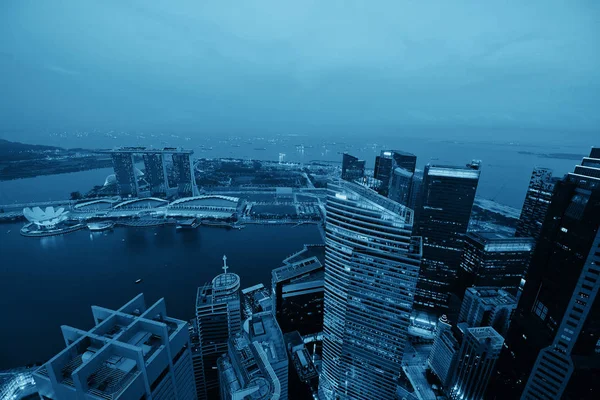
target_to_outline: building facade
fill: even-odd
[[[428,360],[428,364],[432,371],[440,380],[444,388],[450,387],[452,377],[458,356],[458,352],[460,349],[460,343],[452,329],[455,329],[444,314],[439,320],[436,329],[436,336]]]
[[[507,333],[511,320],[517,305],[517,298],[513,295],[505,290],[492,287],[471,287],[466,290],[460,311],[458,321],[459,323],[464,322],[470,327],[491,326],[504,337]]]
[[[221,355],[227,353],[228,347],[228,340],[241,330],[241,314],[240,279],[238,275],[227,272],[226,258],[224,255],[224,273],[217,276],[209,283],[198,289],[196,304],[196,323],[197,329],[193,344],[192,352],[198,399],[212,399],[219,396],[219,377],[217,369],[217,361]]]
[[[550,203],[555,184],[558,179],[553,178],[551,169],[535,167],[532,173],[530,181],[515,234],[516,237],[531,237],[538,241],[540,234],[542,225],[546,216]]]
[[[43,399],[67,400],[72,399],[168,399],[172,398],[194,400],[196,395],[190,348],[190,340],[187,322],[167,317],[164,298],[147,308],[142,293],[116,311],[96,306],[91,307],[95,325],[89,332],[63,325],[62,330],[67,347],[37,370],[34,374],[37,390]]]
[[[193,151],[175,148],[153,149],[142,147],[124,147],[109,151],[112,157],[118,194],[123,197],[135,197],[146,195],[161,197],[176,195],[180,197],[188,197],[197,194],[193,164],[191,158]],[[144,164],[145,173],[141,175],[135,166],[135,160],[136,156],[141,156]]]
[[[517,310],[507,337],[508,350],[502,360],[502,384],[507,396],[521,395],[525,399],[535,398],[550,399],[560,398],[573,399],[596,398],[600,390],[600,382],[596,379],[600,372],[600,306],[597,300],[597,293],[600,286],[600,237],[598,232],[600,224],[600,158],[594,158],[596,148],[575,170],[556,183],[551,201],[530,266],[526,283]]]
[[[413,214],[411,210],[376,193],[369,189],[350,182],[340,181],[328,184],[326,211],[326,240],[323,357],[322,370],[319,383],[319,393],[323,399],[374,399],[393,398],[397,387],[396,380],[400,371],[421,257],[421,239],[412,236]]]
[[[488,384],[492,375],[495,371],[495,365],[499,357],[505,339],[491,327],[465,328],[449,393],[451,399],[483,399]]]
[[[365,174],[365,161],[346,153],[344,152],[342,162],[342,180],[353,181],[359,180],[363,178]]]
[[[517,237],[511,237],[505,234],[496,232],[470,232],[465,237],[464,249],[462,254],[459,272],[459,279],[453,292],[458,298],[462,299],[467,288],[473,286],[502,288],[516,295],[529,263],[535,243],[533,238]]]
[[[412,175],[415,171],[416,167],[416,156],[413,154],[397,150],[384,150],[375,159],[374,178],[382,182],[381,183],[379,193],[385,196],[388,195],[394,171],[397,167],[408,172],[407,173]]]
[[[272,271],[272,303],[274,307],[274,313],[283,333],[297,331],[304,335],[314,334],[323,331],[323,316],[325,260],[325,245],[306,245],[303,250],[283,260],[283,266]]]
[[[423,258],[415,302],[417,306],[427,309],[445,310],[448,305],[448,296],[453,286],[456,282],[464,243],[464,237],[467,230],[480,175],[480,163],[475,161],[465,167],[427,165],[425,168],[417,234],[423,237]]]

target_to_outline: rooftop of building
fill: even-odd
[[[488,339],[496,345],[500,344],[501,346],[504,341],[504,339],[494,328],[487,326],[483,327],[474,327],[465,329],[480,343],[484,343],[488,341]]]
[[[484,304],[493,305],[511,305],[511,304],[516,306],[517,300],[515,296],[505,290],[499,288],[491,287],[470,287],[465,291],[476,297],[480,298]]]
[[[167,316],[164,298],[147,308],[142,293],[116,311],[96,306],[91,307],[96,325],[87,332],[82,330],[66,326],[62,327],[63,335],[68,346],[36,371],[36,375],[49,379],[49,370],[53,371],[59,384],[74,387],[76,379],[86,386],[88,393],[105,398],[115,398],[143,369],[137,354],[141,354],[146,365],[151,361],[154,354],[162,350],[169,344],[173,334],[187,329],[187,323]]]
[[[324,264],[325,246],[319,245],[313,246],[305,246],[304,250],[294,254],[283,261],[284,265],[281,267],[272,270],[272,277],[274,282],[279,282],[304,275],[324,268]]]
[[[296,371],[300,380],[306,382],[318,378],[318,372],[316,367],[313,362],[309,352],[305,345],[302,337],[298,331],[294,331],[284,335],[284,341],[288,350],[291,364]]]
[[[480,170],[469,166],[465,166],[437,165],[430,165],[427,173],[429,176],[448,177],[466,179],[479,179],[480,174]]]
[[[348,200],[349,196],[359,203],[363,203],[365,207],[375,209],[382,213],[382,219],[388,219],[397,221],[401,221],[405,224],[413,224],[414,213],[413,210],[392,200],[380,195],[376,192],[368,187],[357,183],[340,180],[328,183],[328,190],[336,192],[334,197],[344,200]]]
[[[514,237],[505,233],[492,231],[494,232],[468,232],[467,237],[484,246],[484,250],[490,252],[519,251],[529,252],[532,251],[536,241],[532,238],[524,237]]]
[[[263,347],[270,363],[277,363],[283,361],[287,361],[287,355],[282,332],[274,316],[270,311],[253,314],[249,324],[250,336],[253,341],[258,341]]]
[[[178,153],[187,154],[193,154],[193,150],[173,147],[165,147],[161,149],[149,148],[142,146],[137,147],[119,147],[114,149],[101,151],[105,153],[138,153],[169,154]]]

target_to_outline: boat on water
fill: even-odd
[[[141,277],[139,280],[138,278],[135,282],[135,284],[138,284],[142,282],[142,281]]]
[[[115,224],[113,223],[115,222],[98,222],[96,223],[89,223],[87,224],[87,228],[91,231],[100,231],[109,230],[113,228]]]

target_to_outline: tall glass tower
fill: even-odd
[[[600,303],[597,296],[600,286],[600,154],[596,149],[560,181],[556,183],[553,194],[530,265],[527,280],[507,337],[508,349],[502,358],[502,379],[506,384],[504,398],[512,398],[522,392],[522,399],[578,399],[597,398],[600,391],[600,382],[597,378],[600,374]]]
[[[209,283],[198,289],[196,305],[196,314],[197,336],[193,342],[192,354],[198,399],[211,399],[219,396],[219,378],[217,368],[217,361],[221,355],[227,353],[229,338],[239,332],[241,327],[240,277],[236,274],[227,272],[226,256],[223,256],[224,265],[223,267],[224,273],[218,275]]]
[[[480,174],[480,162],[474,161],[465,167],[426,165],[424,173],[422,199],[419,216],[418,233],[423,239],[423,261],[417,291],[416,304],[427,309],[445,309],[448,305],[448,295],[456,281],[466,234]]]
[[[394,398],[402,359],[420,264],[421,254],[421,239],[412,236],[413,211],[362,186],[350,182],[340,181],[328,184],[327,193],[323,361],[319,392],[323,399],[383,399]]]

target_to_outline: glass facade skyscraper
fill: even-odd
[[[530,181],[515,234],[516,237],[531,237],[538,241],[540,234],[542,225],[549,207],[555,184],[558,179],[552,177],[552,170],[545,168],[535,167],[532,173]]]
[[[394,398],[405,345],[421,258],[421,239],[413,236],[413,211],[357,184],[341,181],[328,184],[326,211],[326,239],[323,362],[319,386],[319,391],[323,399],[383,399]]]
[[[359,180],[364,177],[365,173],[365,161],[346,153],[344,152],[342,162],[342,179],[349,181]]]
[[[424,172],[423,185],[418,228],[417,234],[423,237],[423,259],[415,301],[420,307],[445,309],[447,305],[449,292],[456,281],[462,253],[465,235],[467,230],[480,175],[480,163],[475,161],[465,167],[427,165]]]
[[[530,266],[526,283],[507,337],[508,350],[502,360],[502,383],[507,391],[506,396],[516,396],[522,394],[523,399],[551,399],[564,398],[571,399],[596,398],[600,392],[600,382],[597,378],[600,374],[600,306],[597,295],[600,285],[600,158],[595,158],[594,151],[573,171],[557,182]]]
[[[383,150],[380,155],[375,158],[374,178],[375,178],[382,182],[379,190],[380,194],[387,196],[393,179],[393,175],[396,168],[399,168],[412,175],[415,171],[416,167],[416,156],[413,154],[397,150]]]

